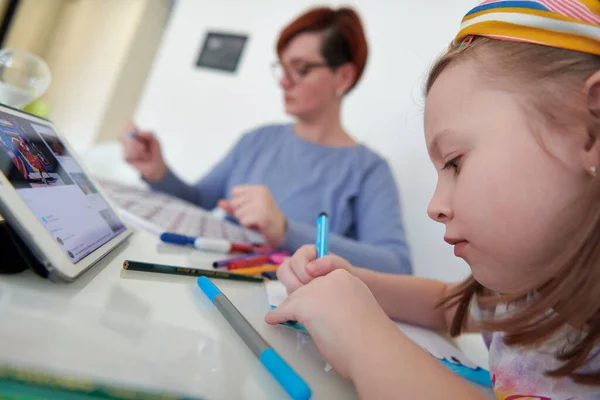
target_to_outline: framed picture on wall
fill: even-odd
[[[196,62],[197,67],[214,69],[229,72],[234,72],[238,69],[239,62],[248,38],[246,35],[231,34],[211,31],[206,34],[200,53]]]

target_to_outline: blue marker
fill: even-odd
[[[479,384],[483,386],[492,388],[493,384],[491,379],[490,372],[484,369],[479,367],[475,369],[472,369],[461,364],[454,364],[444,359],[440,360],[442,364],[451,370],[464,378]]]
[[[221,291],[206,277],[200,277],[198,280],[198,285],[236,332],[271,374],[294,400],[307,400],[311,398],[312,394],[311,390],[306,383],[275,351],[259,334]]]
[[[298,331],[308,334],[308,330],[304,327],[304,325],[296,321],[286,321],[279,324],[284,325],[290,327]],[[272,305],[270,307],[271,309],[275,309],[277,307]],[[263,273],[263,278],[265,275],[265,273]]]
[[[318,259],[328,254],[328,245],[329,223],[329,219],[327,213],[323,212],[317,218],[316,238],[317,256]]]
[[[328,251],[328,243],[329,223],[329,219],[327,213],[323,212],[317,217],[316,237],[317,259],[327,255]],[[304,326],[296,321],[287,321],[281,324],[292,328],[305,333],[309,333]],[[275,306],[271,305],[271,309],[277,308]]]
[[[225,253],[234,252],[247,253],[252,252],[254,248],[253,246],[241,243],[232,243],[228,241],[220,239],[215,239],[199,237],[191,237],[169,232],[164,232],[159,236],[162,242],[184,246],[189,245],[201,250]]]
[[[132,140],[135,140],[137,137],[139,133],[139,130],[136,125],[132,122],[130,122],[129,125],[129,132],[127,133],[127,137]]]

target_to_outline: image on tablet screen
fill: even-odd
[[[0,169],[14,187],[20,196],[72,262],[76,263],[104,244],[125,231],[125,227],[69,152],[67,148],[50,126],[0,111]]]

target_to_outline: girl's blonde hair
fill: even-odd
[[[505,332],[505,344],[530,346],[543,343],[568,324],[577,321],[583,332],[575,343],[567,349],[558,351],[556,358],[564,363],[557,369],[547,373],[553,377],[569,377],[578,383],[600,385],[600,371],[580,371],[586,364],[599,353],[600,337],[600,181],[595,180],[590,186],[589,194],[574,206],[585,209],[585,218],[579,223],[579,228],[569,242],[564,243],[564,251],[554,260],[556,264],[552,271],[558,271],[555,276],[543,276],[526,292],[511,296],[489,292],[471,276],[439,303],[444,307],[457,307],[451,330],[452,336],[458,335],[468,318],[471,301],[474,297],[484,307],[492,308],[501,303],[527,304],[505,318],[482,320],[481,327],[485,330]],[[531,113],[533,122],[558,133],[567,134],[571,125],[585,123],[589,134],[589,150],[600,137],[600,111],[589,105],[585,85],[588,78],[600,70],[600,56],[545,46],[475,37],[470,39],[463,45],[449,51],[438,60],[431,70],[426,83],[426,94],[428,94],[438,77],[448,66],[468,61],[478,68],[477,72],[490,82],[518,95],[523,107]]]

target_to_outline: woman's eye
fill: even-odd
[[[310,68],[307,66],[302,66],[297,68],[296,67],[296,72],[297,72],[299,76],[304,76],[309,72]]]

